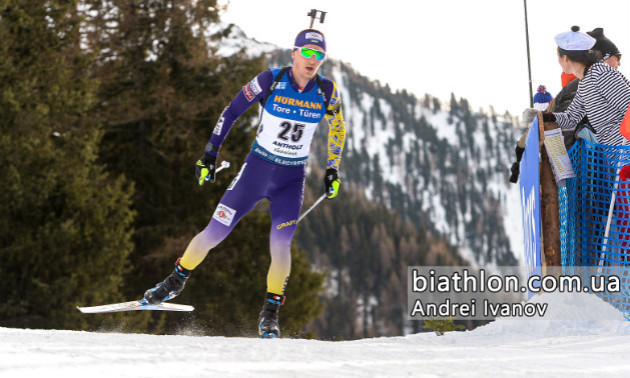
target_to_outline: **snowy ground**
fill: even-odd
[[[494,377],[515,376],[530,377],[587,376],[630,377],[630,323],[614,308],[591,294],[545,294],[532,300],[550,303],[544,319],[501,319],[472,331],[452,333],[439,337],[432,333],[411,335],[406,337],[380,338],[340,342],[289,339],[267,340],[239,338],[179,336],[160,336],[136,334],[98,333],[54,330],[32,330],[0,328],[0,377],[238,377],[397,377],[402,376],[425,377],[454,377],[467,376]]]

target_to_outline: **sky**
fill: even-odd
[[[615,309],[592,294],[580,293],[567,294],[547,293],[533,298],[532,302],[549,304],[544,318],[502,318],[471,331],[447,333],[437,337],[433,332],[397,337],[388,337],[336,342],[285,338],[273,340],[240,337],[200,336],[193,330],[183,330],[181,335],[124,334],[113,331],[89,332],[50,330],[0,328],[0,376],[28,378],[53,377],[152,377],[276,377],[507,377],[629,377],[630,373],[627,357],[630,353],[630,323]]]
[[[251,38],[290,49],[297,32],[310,26],[310,19],[306,14],[313,8],[327,12],[324,24],[317,22],[313,25],[326,35],[329,57],[348,63],[362,75],[389,85],[394,90],[405,89],[419,97],[427,93],[447,102],[453,92],[457,98],[466,98],[475,110],[488,109],[491,104],[498,113],[508,111],[513,115],[520,116],[524,108],[529,107],[530,97],[526,42],[524,0],[393,0],[373,2],[368,1],[318,0],[301,1],[295,0],[218,0],[228,8],[222,15],[222,21],[236,24]],[[527,0],[529,40],[533,91],[543,83],[554,96],[561,88],[561,69],[557,61],[555,35],[570,30],[571,26],[578,25],[585,32],[602,26],[606,36],[614,42],[622,53],[630,57],[630,0],[610,0],[599,2],[580,0]],[[630,78],[630,58],[622,58],[620,71]]]

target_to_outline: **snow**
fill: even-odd
[[[215,34],[221,32],[230,26],[230,24],[223,22],[218,22],[210,25],[204,32],[208,45],[216,49],[215,55],[225,57],[234,55],[243,49],[245,49],[245,53],[248,58],[254,58],[266,53],[279,49],[279,47],[273,44],[264,42],[259,42],[254,39],[249,39],[246,35],[240,28],[236,27],[232,29],[229,35],[217,42],[212,41],[211,37]]]
[[[252,338],[234,338],[185,335],[158,336],[154,335],[0,328],[0,376],[41,377],[171,377],[175,376],[196,377],[397,377],[405,376],[424,377],[482,377],[491,376],[582,377],[589,376],[626,377],[630,372],[626,357],[630,352],[630,323],[615,309],[592,294],[570,294],[549,293],[532,298],[533,302],[544,302],[550,304],[544,318],[503,318],[471,331],[452,332],[440,337],[431,332],[401,337],[378,338],[339,342],[295,339],[263,340]]]

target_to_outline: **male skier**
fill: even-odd
[[[257,101],[262,109],[257,136],[241,170],[234,179],[223,196],[208,226],[192,239],[172,274],[154,288],[147,290],[143,297],[150,303],[157,304],[174,297],[180,293],[191,273],[202,261],[211,249],[225,239],[239,221],[263,198],[269,199],[272,224],[270,236],[271,262],[267,278],[267,293],[259,320],[259,333],[262,338],[280,337],[278,318],[280,306],[285,300],[284,292],[289,278],[291,263],[290,247],[302,205],[305,177],[305,168],[313,135],[320,120],[325,119],[329,127],[327,168],[324,181],[327,198],[331,199],[337,196],[339,188],[338,172],[341,154],[345,141],[345,128],[338,89],[334,82],[317,74],[326,54],[326,43],[324,35],[315,29],[306,29],[297,34],[292,54],[293,66],[286,69],[272,69],[262,72],[242,88],[221,115],[206,146],[204,155],[196,164],[196,175],[200,186],[207,180],[214,182],[217,155],[224,139],[237,119]]]

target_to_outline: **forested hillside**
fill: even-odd
[[[240,52],[226,58],[215,55],[207,36],[197,33],[219,21],[215,1],[144,1],[97,1],[3,2],[0,9],[0,117],[2,125],[0,156],[1,189],[0,226],[0,290],[5,294],[0,302],[0,326],[83,329],[110,328],[143,332],[173,332],[186,327],[197,327],[205,332],[230,335],[254,333],[257,316],[264,299],[268,248],[269,220],[262,212],[254,211],[210,259],[197,270],[181,299],[198,307],[191,319],[175,314],[153,313],[83,316],[74,307],[135,299],[170,273],[190,238],[206,225],[225,188],[239,168],[254,137],[249,114],[233,130],[220,157],[233,163],[229,171],[220,173],[215,184],[200,188],[194,180],[194,162],[200,157],[220,112],[245,82],[264,68],[260,58],[250,59]],[[317,295],[324,277],[310,270],[311,263],[295,248],[293,271],[297,283],[288,289],[294,299],[283,309],[287,332],[298,333],[321,308]]]
[[[217,183],[198,186],[194,177],[194,163],[199,157],[222,110],[247,81],[283,56],[286,52],[261,55],[237,46],[247,38],[234,26],[221,26],[215,0],[53,1],[42,3],[11,0],[0,3],[0,222],[0,290],[5,293],[0,305],[0,326],[172,333],[193,330],[197,334],[252,335],[263,300],[269,256],[269,219],[264,201],[237,226],[233,234],[215,249],[196,270],[178,301],[197,307],[191,315],[146,312],[91,316],[81,315],[74,306],[136,299],[169,274],[191,238],[206,226],[224,190],[240,168],[254,138],[257,110],[255,106],[238,121],[222,148],[218,160],[230,161],[233,166],[217,175]],[[498,158],[508,159],[512,134],[491,134],[505,125],[494,116],[471,112],[465,100],[452,100],[448,107],[429,95],[420,100],[411,94],[396,92],[366,78],[340,62],[327,61],[322,72],[336,80],[343,95],[349,137],[342,162],[342,188],[338,199],[323,202],[300,225],[294,245],[292,274],[280,320],[284,335],[339,339],[418,332],[423,325],[405,320],[407,266],[414,265],[453,265],[488,262],[507,265],[513,261],[499,211],[505,200],[498,178],[508,174]],[[326,130],[321,127],[315,139],[303,207],[308,207],[323,189]],[[442,137],[447,124],[458,140]],[[228,54],[217,52],[228,43],[233,50]],[[460,255],[461,246],[470,253]]]

